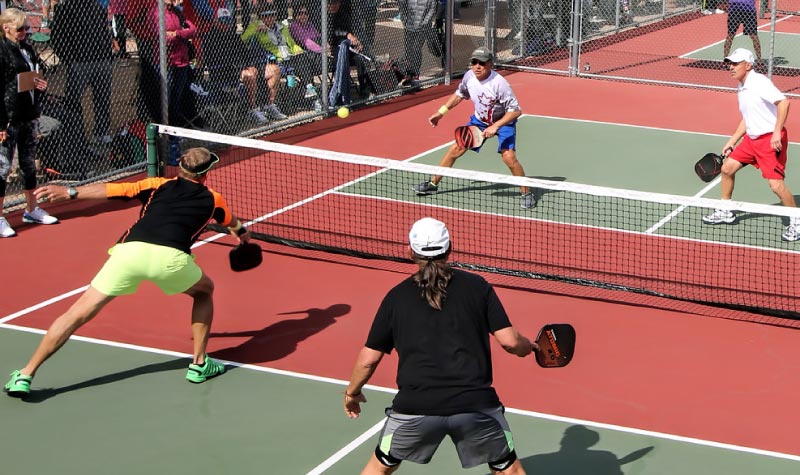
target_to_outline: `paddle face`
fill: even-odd
[[[460,126],[455,129],[455,142],[461,147],[469,149],[478,147],[482,145],[484,138],[480,129],[476,126]]]
[[[229,258],[231,270],[238,272],[249,270],[258,266],[262,263],[263,259],[262,251],[259,245],[253,242],[242,242],[231,250],[229,253]]]
[[[574,328],[568,324],[549,324],[542,327],[536,339],[539,349],[535,354],[536,360],[538,365],[544,368],[548,368],[563,367],[570,363],[574,354],[576,335]]]
[[[720,174],[723,161],[723,157],[714,153],[708,153],[695,163],[695,172],[703,182],[710,182]]]

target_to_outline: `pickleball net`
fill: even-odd
[[[391,261],[408,261],[408,229],[420,217],[431,216],[448,224],[454,244],[451,262],[459,267],[523,281],[551,281],[660,298],[660,302],[692,302],[753,313],[744,319],[779,325],[800,327],[797,311],[800,291],[795,275],[800,264],[800,242],[784,242],[780,235],[797,210],[776,206],[652,193],[431,166],[413,162],[362,156],[164,126],[159,126],[159,140],[177,142],[184,148],[203,145],[215,151],[222,160],[209,177],[208,185],[225,196],[232,210],[245,221],[257,239],[289,246]],[[734,210],[738,220],[732,225],[704,225],[701,218],[717,208]],[[411,188],[435,174],[444,176],[436,195],[418,196]],[[534,209],[520,208],[520,186],[532,188],[539,201]],[[177,167],[166,167],[166,175],[176,175]]]

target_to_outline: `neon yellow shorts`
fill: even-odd
[[[173,248],[141,242],[128,242],[116,245],[108,250],[110,257],[92,281],[91,286],[107,296],[121,296],[135,293],[141,281],[151,281],[167,295],[182,293],[199,281],[202,276],[202,271],[194,261],[194,256]]]

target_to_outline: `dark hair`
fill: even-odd
[[[428,303],[433,308],[441,311],[443,303],[446,298],[446,290],[452,275],[452,269],[447,261],[452,245],[449,250],[442,255],[431,258],[426,257],[413,253],[413,260],[420,267],[413,276],[413,280],[421,290],[421,295]]]

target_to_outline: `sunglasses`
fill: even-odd
[[[477,65],[484,66],[489,62],[487,61],[482,61],[475,59],[471,59],[470,64],[473,66]]]
[[[27,32],[31,31],[31,29],[30,25],[24,25],[16,29],[17,32]]]

